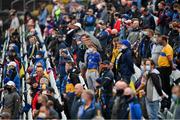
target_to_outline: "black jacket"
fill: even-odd
[[[63,106],[59,103],[58,99],[56,99],[52,96],[51,95],[47,95],[48,99],[52,101],[54,104],[54,108],[56,111],[56,113],[57,111],[59,115],[59,119],[63,118],[62,117],[61,113],[63,110]]]
[[[81,97],[76,96],[76,98],[75,96],[72,104],[71,109],[70,115],[71,113],[71,119],[77,119],[78,110],[81,105],[82,105],[81,98]]]
[[[16,90],[12,90],[12,92],[8,92],[8,93],[4,95],[3,102],[3,107],[2,112],[6,112],[10,113],[11,117],[11,119],[17,119],[19,118],[20,108],[20,97]]]
[[[123,97],[119,97],[118,95],[115,99],[114,104],[112,110],[111,119],[128,119],[129,112],[129,108],[128,110],[129,107],[129,104],[125,98]]]
[[[108,69],[105,70],[100,73],[101,82],[102,90],[103,95],[104,94],[108,94],[112,95],[112,89],[113,85],[114,81],[113,83],[114,78],[114,74],[113,74],[112,70]]]

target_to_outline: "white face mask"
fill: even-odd
[[[150,71],[151,70],[150,65],[146,65],[146,71]]]
[[[121,47],[122,50],[127,48],[127,46],[123,45]]]
[[[89,52],[93,52],[93,48],[89,48],[88,50]]]
[[[148,35],[148,32],[146,31],[143,32],[144,35]]]
[[[36,58],[41,58],[40,55],[36,55]]]
[[[53,34],[52,37],[55,37],[55,34]]]

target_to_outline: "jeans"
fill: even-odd
[[[159,103],[159,100],[155,101],[149,101],[146,97],[146,106],[149,118],[150,119],[158,119]]]
[[[96,89],[96,80],[99,76],[99,74],[97,70],[87,70],[86,73],[86,78],[88,86],[89,89],[94,90]]]

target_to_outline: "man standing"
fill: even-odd
[[[142,16],[143,14],[142,19],[142,27],[145,29],[150,29],[155,30],[156,25],[155,22],[154,18],[153,17],[150,13],[147,8],[142,7],[141,10]]]
[[[110,105],[112,104],[111,99],[113,97],[112,94],[112,90],[114,82],[113,83],[114,77],[114,75],[111,69],[110,68],[110,62],[106,60],[101,64],[101,66],[100,79],[99,77],[96,81],[96,86],[97,84],[96,88],[99,88],[97,93],[98,97],[100,100],[100,101],[102,108],[102,113],[105,119],[110,119],[110,112],[111,114],[110,109]]]
[[[16,84],[12,81],[9,81],[5,86],[5,93],[7,90],[7,94],[6,92],[3,99],[3,107],[1,113],[6,112],[10,114],[11,115],[11,119],[17,119],[19,118],[19,114],[20,110],[19,112],[20,108],[19,110],[20,104],[20,97],[17,92],[15,85]]]
[[[116,73],[116,80],[122,79],[128,84],[130,83],[130,79],[132,75],[133,75],[135,71],[134,72],[133,62],[132,53],[130,49],[131,49],[131,45],[129,41],[127,40],[121,40],[120,42],[119,40],[120,51],[119,55],[117,57],[115,63],[116,71],[115,75]]]
[[[16,10],[12,9],[11,11],[10,9],[10,16],[11,20],[10,29],[11,34],[12,33],[16,30],[17,30],[20,25],[19,22],[18,18],[16,14]]]
[[[158,70],[156,69],[155,68],[155,63],[151,60],[146,60],[145,64],[146,68],[147,75],[146,76],[147,81],[146,86],[146,103],[149,119],[158,119],[158,113],[159,107],[160,97],[163,98],[164,98],[164,97],[161,86],[161,82],[159,74],[160,74]]]
[[[78,118],[81,119],[91,119],[95,117],[96,113],[96,109],[94,99],[94,95],[93,91],[89,90],[85,90],[85,92],[84,90],[81,96],[82,102],[83,104],[79,107],[78,114]]]
[[[87,51],[86,52],[85,57],[85,61],[87,68],[86,76],[87,82],[89,89],[94,90],[95,90],[96,84],[95,86],[96,81],[95,80],[99,77],[99,73],[98,71],[101,60],[101,57],[95,46],[96,45],[91,45]]]
[[[127,107],[128,109],[128,106],[130,105],[126,104],[125,96],[124,98],[123,94],[126,87],[127,89],[128,85],[126,82],[122,81],[118,81],[115,85],[115,89],[116,93],[114,102],[112,110],[111,119],[127,119],[128,117],[128,112],[129,114]]]
[[[94,13],[93,9],[88,9],[87,16],[86,16],[84,21],[85,25],[85,31],[86,31],[92,34],[94,31],[94,26],[96,21],[96,17],[93,15]]]
[[[174,69],[173,64],[173,51],[172,47],[168,44],[168,38],[166,36],[162,35],[159,39],[159,43],[163,46],[163,48],[158,59],[158,68],[159,66],[158,70],[159,70],[162,83],[162,88],[164,92],[168,95],[168,100],[163,99],[162,102],[162,107],[161,105],[162,110],[165,108],[170,108],[171,100],[171,90],[170,79],[170,75],[172,72],[173,67]],[[168,104],[167,102],[168,101]]]
[[[58,99],[57,99],[54,97],[55,93],[54,89],[51,87],[49,87],[48,90],[48,94],[45,95],[49,98],[47,99],[50,100],[53,102],[53,109],[58,112],[59,118],[62,119],[62,117],[61,113],[63,110],[63,106],[59,103]]]
[[[71,117],[71,119],[77,119],[77,115],[79,107],[82,105],[81,96],[84,89],[83,90],[83,85],[82,85],[79,83],[75,85],[75,95],[71,108],[71,113],[70,111]]]

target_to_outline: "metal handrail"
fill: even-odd
[[[21,0],[13,0],[15,1],[11,2],[11,8],[13,8],[13,5]]]
[[[25,6],[27,6],[31,3],[34,3],[33,8],[34,10],[35,8],[35,0],[30,0],[26,2],[25,1]]]
[[[56,97],[58,97],[59,102],[62,103],[60,94],[56,85],[55,79],[54,76],[52,69],[49,74],[51,86],[54,88],[56,95]],[[36,24],[36,30],[38,34],[38,36],[42,44],[44,42],[40,28],[37,22]],[[43,49],[44,52],[45,50],[45,56],[44,54],[45,58],[47,57],[47,50],[45,44],[44,44],[42,49]],[[51,68],[51,66],[49,60],[50,59],[46,59],[46,61],[47,68]],[[63,120],[67,120],[67,118],[65,114],[64,115],[64,111],[62,111],[62,118]]]

